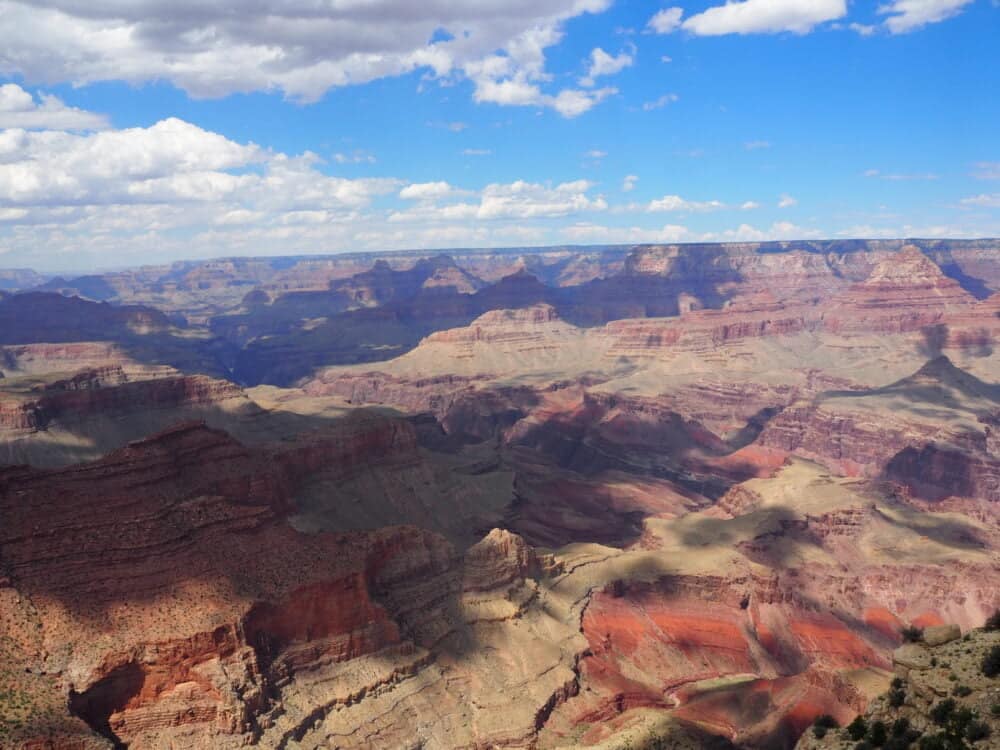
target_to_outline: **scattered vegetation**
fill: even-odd
[[[867,733],[868,729],[867,723],[863,716],[858,715],[847,727],[846,731],[849,738],[855,741],[859,741],[863,739]]]
[[[813,734],[817,739],[821,739],[825,737],[830,729],[839,727],[839,724],[835,718],[828,714],[824,714],[817,717],[814,722],[813,729]]]
[[[990,727],[984,721],[974,721],[967,726],[966,735],[967,740],[974,743],[989,737],[991,733]]]
[[[912,625],[909,625],[901,629],[900,634],[904,642],[909,643],[915,643],[921,641],[923,637],[923,629],[917,627]]]
[[[905,691],[903,690],[892,688],[888,694],[888,702],[891,708],[899,708],[905,703],[906,695]]]
[[[985,676],[993,678],[1000,674],[1000,645],[994,645],[984,657],[981,666],[982,672]]]
[[[1000,609],[998,609],[989,617],[987,619],[984,625],[984,629],[988,631],[993,631],[1000,630]]]
[[[883,721],[876,721],[871,724],[867,737],[868,741],[875,747],[880,747],[884,746],[888,738],[888,731],[886,725]]]

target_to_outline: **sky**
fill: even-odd
[[[406,249],[837,238],[1000,236],[1000,2],[994,0],[693,0],[684,4],[617,0],[251,0],[235,3],[196,0],[0,0],[0,267],[85,271],[199,258]]]

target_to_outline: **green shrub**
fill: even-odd
[[[949,744],[946,737],[942,732],[937,734],[925,736],[921,738],[919,745],[920,750],[949,750]]]
[[[1000,630],[1000,609],[997,609],[993,614],[988,617],[984,625],[984,628],[989,631]]]
[[[956,685],[953,689],[952,694],[958,697],[965,697],[971,694],[972,690],[968,686],[962,685]]]
[[[955,710],[956,704],[954,700],[949,698],[934,705],[930,710],[929,715],[932,721],[936,724],[943,726]]]
[[[888,701],[890,706],[894,708],[899,708],[904,704],[906,696],[905,690],[891,689],[888,695]]]
[[[891,688],[899,690],[903,688],[905,684],[904,680],[899,676],[893,678],[891,682]]]
[[[816,739],[822,739],[826,736],[829,731],[827,727],[817,724],[813,726],[813,734]]]
[[[982,673],[988,677],[996,677],[1000,672],[1000,645],[994,645],[984,657],[981,665]]]
[[[849,738],[856,741],[860,740],[867,734],[868,728],[867,723],[863,717],[859,715],[846,727]]]
[[[948,734],[953,738],[959,739],[964,736],[969,726],[973,723],[974,715],[972,711],[966,707],[962,707],[952,712],[948,719],[946,729]]]
[[[904,717],[900,717],[893,722],[891,732],[894,737],[902,737],[906,734],[910,727],[910,722],[908,718]]]
[[[867,736],[868,739],[874,747],[882,747],[885,743],[888,737],[887,728],[884,722],[880,721],[874,721],[870,727]]]
[[[901,629],[900,634],[903,641],[907,643],[912,643],[919,642],[923,636],[923,629],[910,625]]]
[[[828,714],[824,714],[817,717],[814,722],[814,726],[821,726],[827,728],[836,728],[840,725],[833,716]]]
[[[970,742],[976,742],[990,736],[991,732],[989,725],[981,721],[972,721],[966,729],[965,736]]]

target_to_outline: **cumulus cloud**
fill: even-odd
[[[363,163],[374,164],[377,160],[373,154],[360,150],[347,153],[338,152],[333,155],[334,160],[339,164],[358,164]]]
[[[741,0],[710,8],[685,20],[682,25],[683,29],[699,36],[713,36],[731,34],[775,33],[786,32],[801,34],[807,33],[819,24],[842,18],[847,14],[846,0]]]
[[[447,196],[453,192],[453,188],[448,182],[442,181],[434,181],[436,182],[417,183],[411,184],[403,188],[399,194],[400,198],[407,200],[430,200],[439,199]]]
[[[877,28],[875,25],[861,24],[856,22],[849,24],[848,28],[861,36],[871,36],[876,32]]]
[[[931,181],[939,179],[939,175],[932,173],[915,173],[911,174],[905,173],[884,173],[877,169],[869,169],[864,172],[864,176],[871,178],[877,178],[889,181]]]
[[[705,212],[719,210],[726,206],[718,200],[702,201],[693,201],[687,200],[677,195],[667,195],[661,198],[651,201],[645,209],[649,212]]]
[[[668,93],[659,97],[655,100],[645,102],[642,106],[643,111],[651,111],[662,108],[679,100],[678,94]]]
[[[895,0],[879,7],[879,13],[886,15],[885,25],[892,34],[901,34],[910,32],[932,23],[936,23],[952,17],[960,13],[973,0]]]
[[[252,238],[264,231],[283,232],[287,240],[291,225],[349,224],[379,197],[400,189],[398,180],[382,178],[352,180],[326,174],[316,154],[287,155],[236,142],[176,118],[168,118],[149,127],[99,131],[85,134],[63,131],[32,131],[21,128],[0,131],[0,205],[4,205],[4,227],[0,235],[0,255],[16,253],[34,263],[43,259],[41,246],[66,258],[89,254],[91,263],[124,260],[128,252],[155,253],[189,256],[194,246],[191,236],[181,241],[177,232],[217,238],[220,231],[233,242],[205,245],[205,254],[253,250]]]
[[[621,191],[625,192],[630,192],[634,190],[639,179],[636,175],[631,174],[626,176],[623,180]]]
[[[754,210],[760,208],[760,203],[753,201],[747,201],[740,205],[741,210]]]
[[[148,127],[80,134],[67,131],[34,132],[21,129],[0,130],[0,255],[8,262],[63,268],[99,264],[149,262],[179,257],[212,257],[227,254],[280,254],[345,250],[539,243],[552,239],[553,223],[563,218],[605,212],[609,206],[591,181],[494,183],[473,191],[442,182],[406,183],[393,178],[346,179],[327,172],[337,164],[326,165],[315,153],[288,155],[237,142],[175,118]],[[409,201],[409,208],[396,208],[397,201]]]
[[[987,208],[1000,208],[1000,193],[995,193],[991,194],[982,194],[961,199],[961,204],[968,207]]]
[[[17,84],[7,83],[0,86],[0,129],[12,128],[68,130],[97,130],[106,128],[110,125],[106,116],[68,106],[55,96],[42,93],[37,93],[37,98]]]
[[[974,170],[972,176],[978,179],[989,180],[993,180],[1000,179],[1000,162],[994,162],[982,161],[974,164]]]
[[[564,22],[586,13],[601,13],[612,0],[462,0],[446,3],[414,3],[410,0],[317,3],[312,0],[283,0],[234,12],[226,3],[96,0],[83,4],[75,0],[48,0],[42,4],[25,0],[0,0],[0,74],[23,76],[25,80],[43,83],[123,80],[132,83],[167,80],[195,97],[216,97],[238,92],[279,90],[295,100],[314,101],[330,89],[423,70],[439,80],[463,75],[473,80],[480,101],[548,106],[573,117],[601,100],[579,94],[559,99],[563,91],[525,96],[523,88],[546,83],[545,50],[560,41]]]
[[[478,193],[478,202],[467,201],[454,203],[429,202],[408,210],[393,212],[389,217],[389,222],[438,222],[462,220],[488,221],[514,219],[526,220],[567,216],[584,212],[599,212],[608,209],[608,204],[602,196],[592,197],[588,194],[594,185],[584,179],[559,184],[554,187],[520,180],[510,183],[495,183],[488,185]]]
[[[592,50],[587,74],[579,80],[580,85],[588,88],[595,85],[595,80],[599,77],[614,75],[633,64],[634,60],[633,54],[623,51],[614,57],[598,46]]]
[[[587,222],[580,222],[561,229],[561,235],[574,242],[629,243],[666,243],[682,241],[691,237],[690,231],[682,225],[668,224],[658,228],[647,228],[634,226],[628,227],[613,227]]]
[[[591,149],[585,153],[585,156],[590,159],[596,160],[600,160],[604,158],[608,155],[606,151],[601,150],[597,149]]]
[[[792,207],[798,204],[798,200],[792,196],[787,194],[781,194],[778,204],[778,208],[785,208]]]
[[[659,11],[652,17],[648,23],[648,28],[652,31],[659,34],[665,34],[673,32],[680,26],[683,13],[683,9],[679,7],[670,7]],[[670,58],[666,58],[663,62],[669,62]]]
[[[776,240],[813,239],[821,238],[824,234],[818,230],[801,227],[789,222],[776,222],[768,228],[761,229],[746,223],[740,225],[736,228],[722,231],[705,233],[700,237],[704,241],[743,241],[756,242]]]

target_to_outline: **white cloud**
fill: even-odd
[[[617,89],[612,87],[606,87],[601,89],[587,92],[568,89],[561,91],[556,97],[543,97],[541,103],[552,107],[564,117],[571,118],[581,115],[606,98],[617,93]]]
[[[776,240],[815,239],[823,237],[823,233],[817,230],[804,228],[789,222],[775,222],[770,228],[760,229],[745,223],[734,229],[725,230],[721,232],[707,232],[700,237],[704,241],[737,241],[758,242]]]
[[[879,13],[889,15],[884,24],[892,34],[901,34],[911,32],[928,24],[940,22],[958,14],[973,0],[892,0],[894,1],[879,7]]]
[[[587,212],[601,212],[607,210],[608,204],[602,196],[592,197],[587,195],[594,185],[587,180],[579,180],[559,184],[554,187],[519,180],[511,183],[495,183],[488,185],[478,193],[478,202],[441,203],[438,199],[461,193],[469,196],[471,191],[457,191],[450,187],[446,192],[441,187],[429,188],[420,187],[418,194],[427,199],[423,204],[407,210],[393,212],[389,217],[389,222],[446,222],[462,220],[490,221],[515,219],[526,220],[560,217]]]
[[[628,227],[613,227],[587,222],[581,222],[566,227],[561,230],[561,234],[573,242],[632,243],[666,243],[683,241],[691,237],[690,231],[682,225],[668,224],[658,228],[646,228],[634,226]]]
[[[631,174],[626,176],[623,180],[621,191],[625,192],[630,192],[634,190],[639,179],[636,175]]]
[[[740,205],[741,210],[754,210],[760,208],[760,203],[753,201],[747,201]]]
[[[442,181],[434,181],[436,182],[417,183],[411,184],[403,188],[399,194],[400,198],[407,200],[418,200],[422,201],[439,199],[447,196],[453,192],[453,188],[448,182]]]
[[[467,148],[462,150],[462,154],[466,156],[488,156],[493,154],[492,149],[487,149]]]
[[[647,101],[642,106],[643,111],[651,111],[662,108],[671,103],[673,103],[679,100],[678,95],[671,93],[667,93],[652,101]]]
[[[931,173],[914,174],[892,173],[884,173],[877,169],[868,169],[863,173],[865,177],[876,178],[888,181],[931,181],[939,179],[939,175]]]
[[[0,84],[0,129],[12,128],[68,130],[99,130],[110,126],[106,116],[67,106],[55,96],[39,92],[37,102],[33,95],[15,83]]]
[[[682,23],[683,29],[700,36],[710,36],[730,34],[773,33],[788,32],[801,34],[808,33],[818,24],[844,17],[847,12],[846,0],[743,0],[712,7],[701,13],[690,17]]]
[[[666,34],[675,31],[680,25],[683,14],[683,9],[679,7],[671,7],[659,11],[652,17],[648,23],[648,28],[653,31],[659,34]],[[668,57],[664,62],[670,62]]]
[[[726,206],[718,200],[702,201],[689,201],[677,195],[667,195],[661,198],[651,201],[645,209],[649,212],[705,212],[719,210]]]
[[[792,196],[787,194],[781,194],[778,204],[778,208],[785,208],[792,207],[798,204],[798,200]]]
[[[982,194],[965,198],[960,201],[962,205],[971,207],[988,208],[1000,208],[1000,193],[994,193],[992,194]]]
[[[0,208],[0,222],[11,222],[20,220],[24,218],[28,215],[28,211],[24,209]]]
[[[876,26],[857,23],[852,23],[847,27],[851,30],[854,31],[861,36],[871,36],[876,32],[877,28]]]
[[[377,161],[374,155],[361,150],[356,150],[345,154],[340,152],[333,154],[334,160],[339,164],[357,164],[364,163],[373,164]]]
[[[634,60],[633,55],[627,52],[622,52],[615,56],[611,55],[598,46],[592,50],[587,74],[579,80],[580,85],[588,88],[595,85],[595,80],[599,77],[614,75],[633,64]]]
[[[588,159],[601,160],[607,156],[607,152],[602,150],[597,149],[593,149],[586,152],[585,155]]]
[[[410,0],[348,0],[318,3],[313,0],[281,0],[236,11],[227,3],[97,0],[83,4],[76,0],[0,0],[0,75],[18,75],[33,82],[83,84],[117,79],[132,83],[166,80],[196,97],[217,97],[239,92],[280,90],[295,100],[314,101],[330,89],[423,70],[433,79],[471,78],[476,85],[514,80],[536,85],[547,81],[544,50],[561,40],[563,23],[582,14],[604,12],[612,0],[457,0],[453,2],[414,3]],[[483,77],[483,60],[504,57],[505,69],[500,75]],[[559,92],[551,92],[542,104],[563,111],[578,111],[580,105],[555,107]],[[480,101],[496,101],[487,94]]]
[[[972,176],[978,179],[991,180],[1000,179],[1000,162],[994,162],[983,161],[973,164],[974,169]]]
[[[744,143],[744,148],[749,151],[769,149],[771,147],[771,143],[765,140],[756,140]]]

